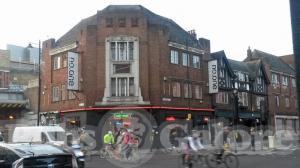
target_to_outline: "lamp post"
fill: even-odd
[[[236,154],[237,152],[237,141],[236,143],[237,136],[237,132],[238,116],[239,101],[238,98],[238,88],[235,87],[235,82],[237,81],[234,81],[233,84],[234,85],[233,92],[233,98],[234,104],[233,102],[234,108],[233,119],[234,135],[235,151]]]
[[[40,64],[41,58],[41,42],[39,39],[38,46],[38,99],[37,114],[37,126],[39,126],[40,122],[40,103],[41,87],[41,75],[40,77],[41,73],[40,74],[41,70],[40,68],[42,67],[40,66],[41,62]],[[28,47],[26,48],[33,48],[32,43],[29,43]]]

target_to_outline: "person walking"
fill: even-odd
[[[252,151],[255,151],[255,131],[254,127],[251,127],[250,129],[251,143],[251,147]]]

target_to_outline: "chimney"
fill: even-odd
[[[250,60],[252,60],[252,50],[251,52],[250,46],[248,46],[247,53],[247,58]]]
[[[195,39],[197,39],[197,35],[195,30],[194,29],[187,32]]]

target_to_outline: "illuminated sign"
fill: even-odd
[[[115,113],[114,116],[115,119],[124,119],[131,118],[131,114],[127,113]]]

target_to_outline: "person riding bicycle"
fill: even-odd
[[[183,153],[183,164],[187,166],[185,167],[192,167],[191,163],[190,162],[190,158],[191,158],[193,154],[197,153],[201,150],[205,148],[204,147],[201,142],[198,134],[196,130],[192,130],[192,132],[191,136],[189,136],[185,137],[182,143]]]
[[[114,137],[112,133],[112,131],[108,131],[107,134],[104,135],[103,140],[105,146],[111,146],[112,147],[114,145],[115,141]]]

